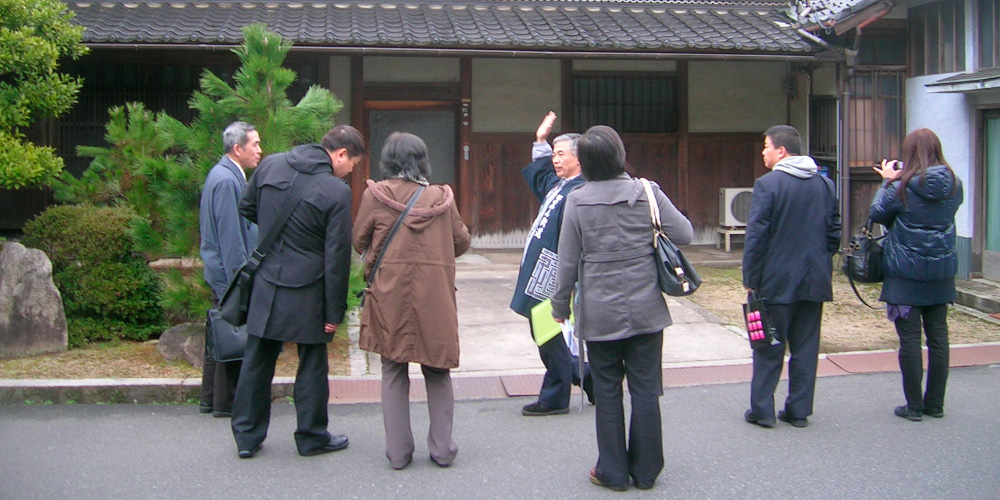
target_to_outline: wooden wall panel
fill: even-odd
[[[679,207],[678,200],[681,193],[678,172],[678,146],[676,137],[672,134],[666,136],[658,134],[626,134],[622,138],[626,147],[627,161],[632,168],[632,175],[647,178],[656,182],[674,203]]]
[[[628,161],[636,175],[656,181],[674,202],[691,220],[697,231],[711,230],[718,226],[718,191],[720,187],[751,187],[754,179],[765,172],[760,154],[762,138],[758,133],[742,134],[690,134],[689,182],[685,186],[680,183],[678,153],[680,145],[675,134],[628,134],[622,137],[626,147]],[[467,213],[461,214],[475,234],[483,235],[528,229],[538,209],[538,202],[529,190],[520,174],[520,170],[530,159],[531,134],[473,134],[470,167],[473,187]]]
[[[462,214],[474,234],[483,235],[529,229],[534,216],[538,209],[538,202],[521,175],[521,169],[530,162],[532,138],[530,134],[473,134],[471,152],[471,172],[474,191],[471,195],[470,213]]]
[[[713,133],[709,134],[691,134],[689,145],[689,168],[688,199],[692,201],[685,212],[697,231],[718,227],[718,209],[719,189],[723,187],[752,187],[754,180],[766,172],[760,152],[762,148],[763,138],[760,133]]]

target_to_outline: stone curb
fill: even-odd
[[[69,380],[37,379],[0,379],[0,404],[183,404],[197,401],[200,394],[201,379],[91,379]],[[454,373],[456,400],[492,399],[535,395],[543,374],[537,370],[486,374]],[[664,367],[664,386],[671,387],[739,383],[750,381],[750,360],[733,360],[729,362],[699,362],[672,364]],[[819,377],[897,371],[896,350],[823,354],[820,358]],[[379,380],[377,376],[330,377],[331,404],[348,404],[379,401]],[[951,346],[951,367],[1000,365],[1000,342]],[[276,377],[272,386],[272,399],[277,400],[292,398],[294,377]],[[417,400],[424,399],[422,384],[414,384],[410,396]]]

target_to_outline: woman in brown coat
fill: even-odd
[[[391,241],[366,296],[361,319],[360,348],[381,355],[382,371],[382,403],[386,440],[386,455],[394,469],[403,469],[412,459],[414,440],[410,426],[408,362],[420,363],[425,380],[430,420],[428,443],[430,458],[439,466],[448,467],[458,452],[452,436],[454,398],[449,370],[459,365],[459,348],[457,310],[455,294],[455,257],[469,249],[470,235],[459,214],[449,185],[428,185],[430,169],[426,144],[416,135],[397,132],[389,136],[383,147],[380,165],[385,180],[378,182],[368,181],[368,189],[363,193],[353,232],[354,249],[363,254],[367,277],[382,250],[386,236],[407,203],[421,185],[426,187]]]

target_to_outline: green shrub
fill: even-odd
[[[132,229],[139,218],[130,208],[82,206],[52,206],[24,226],[23,244],[45,251],[53,263],[54,281],[62,295],[69,333],[69,346],[76,347],[92,342],[122,339],[143,341],[159,335],[167,325],[160,302],[163,291],[159,277],[135,251]]]
[[[121,320],[130,323],[140,324],[151,323],[162,323],[163,313],[159,306],[161,288],[158,276],[143,262],[133,258],[130,262],[104,262],[81,266],[72,265],[55,275],[55,279],[61,291],[67,315]]]
[[[26,246],[43,250],[52,262],[54,270],[61,270],[74,263],[78,265],[102,262],[126,261],[130,258],[135,245],[131,227],[141,219],[131,209],[122,207],[98,207],[86,205],[65,205],[50,207],[26,224],[23,229],[24,235],[21,242]]]

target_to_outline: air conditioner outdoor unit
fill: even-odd
[[[725,227],[744,227],[747,223],[752,195],[752,188],[720,188],[719,204],[719,225]]]

